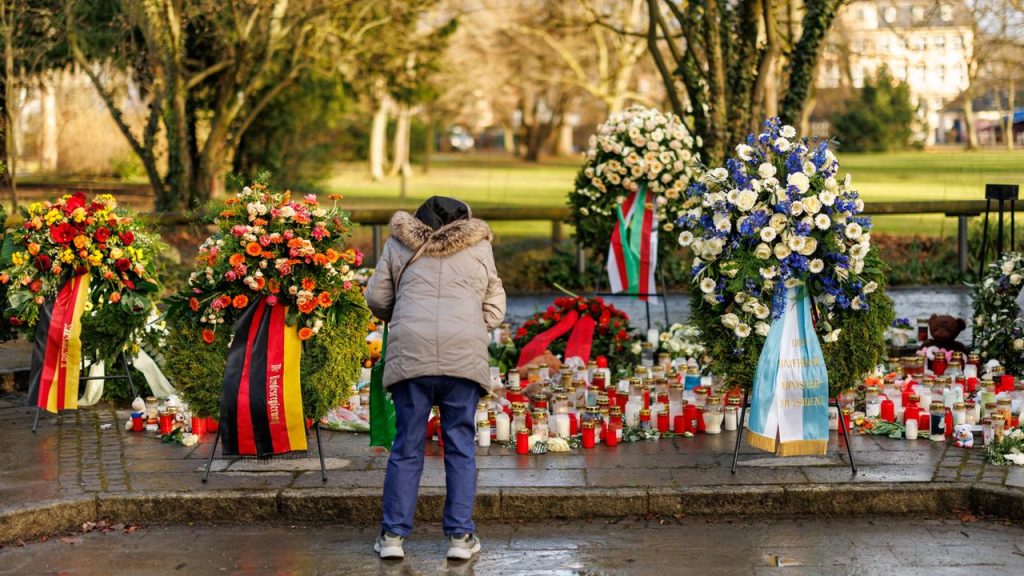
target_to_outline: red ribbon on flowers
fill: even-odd
[[[522,348],[517,366],[521,368],[532,360],[543,354],[550,344],[571,330],[579,318],[578,311],[572,310],[553,326],[545,331],[539,334]]]
[[[587,364],[590,359],[594,333],[596,328],[596,322],[591,315],[586,314],[576,323],[569,337],[564,356],[567,359],[575,356],[579,357]]]

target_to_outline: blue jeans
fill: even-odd
[[[443,528],[446,535],[475,533],[475,526],[472,517],[476,488],[475,439],[476,428],[475,411],[483,390],[478,384],[467,379],[439,376],[413,378],[389,386],[396,413],[396,435],[389,458],[384,485],[382,530],[408,538],[412,531],[420,481],[423,470],[427,423],[433,406],[439,406],[444,446],[444,455],[446,479],[446,497],[443,518]]]

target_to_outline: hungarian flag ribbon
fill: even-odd
[[[224,454],[263,457],[307,450],[305,423],[302,404],[300,374],[301,344],[296,327],[285,323],[286,307],[281,305],[268,306],[264,297],[249,306],[234,326],[234,336],[229,352],[222,391],[220,424],[224,440]]]
[[[641,300],[649,300],[648,295],[655,286],[654,275],[657,262],[658,220],[653,201],[653,194],[649,194],[645,186],[641,186],[638,191],[630,193],[621,206],[616,207],[617,225],[613,228],[607,261],[607,271],[612,294],[627,291],[632,294],[638,294]]]
[[[810,455],[824,455],[827,449],[828,437],[828,376],[821,347],[812,324],[809,298],[805,288],[789,288],[787,294],[785,315],[773,322],[759,359],[755,375],[747,437],[753,447],[783,456]]]
[[[77,409],[81,361],[81,321],[89,295],[90,274],[84,273],[68,279],[54,298],[46,302],[40,309],[40,314],[34,335],[28,404],[55,413],[65,409]]]

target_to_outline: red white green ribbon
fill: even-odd
[[[653,195],[648,193],[644,185],[636,192],[630,193],[622,205],[616,208],[617,226],[613,229],[607,262],[607,270],[612,293],[625,292],[636,295],[642,300],[649,300],[648,295],[655,289],[654,272],[657,260],[658,224],[657,215],[653,205]]]

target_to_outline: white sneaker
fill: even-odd
[[[374,551],[378,553],[381,559],[404,559],[404,538],[398,535],[388,532],[382,532],[377,538],[374,544]]]
[[[469,534],[454,534],[449,537],[449,548],[447,554],[447,559],[458,560],[468,560],[481,551],[481,545],[480,541],[475,535]]]

